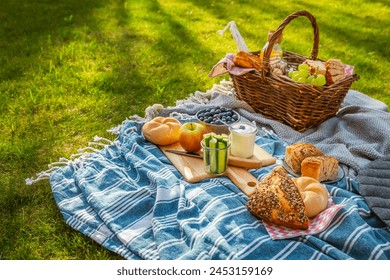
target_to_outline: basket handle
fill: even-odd
[[[282,34],[285,27],[294,19],[301,16],[305,16],[309,19],[314,30],[314,36],[313,47],[311,53],[311,60],[317,60],[319,41],[319,30],[317,25],[316,20],[313,15],[308,12],[304,10],[302,10],[294,13],[285,18],[283,21],[271,37],[268,44],[267,48],[265,49],[262,64],[263,71],[261,71],[264,79],[265,79],[265,74],[270,71],[270,57],[273,47],[275,43]]]

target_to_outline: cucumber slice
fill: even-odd
[[[222,143],[223,141],[226,145],[227,146],[228,146],[229,141],[228,137],[224,137],[222,140]]]
[[[214,137],[216,138],[218,142],[223,140],[224,137],[221,135],[215,135]]]
[[[204,142],[205,140],[205,145],[208,146],[208,141],[212,138],[212,134],[210,133],[206,133],[208,134],[204,134],[203,136]]]
[[[229,142],[227,134],[218,135],[214,133],[204,134],[203,140],[205,149],[203,150],[204,156],[204,160],[208,170],[212,174],[221,174],[225,172],[227,167],[227,160],[228,154],[227,149]]]
[[[217,143],[217,146],[219,150],[217,151],[218,155],[218,160],[217,164],[218,164],[217,168],[217,172],[219,173],[223,173],[226,171],[227,159],[227,143],[226,143],[222,140]]]
[[[216,149],[218,144],[218,143],[217,139],[213,137],[213,138],[210,139],[209,143],[209,147],[211,148],[209,153],[210,171],[212,173],[217,174],[218,172],[218,153]]]
[[[204,160],[206,165],[209,166],[210,164],[210,158],[209,151],[208,149],[204,149],[203,151],[204,155],[203,154]],[[212,138],[212,134],[210,133],[206,134],[205,133],[203,138],[205,147],[209,147],[209,142]]]

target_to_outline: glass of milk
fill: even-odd
[[[229,126],[230,133],[231,147],[230,151],[232,156],[243,158],[250,158],[253,154],[254,151],[255,137],[257,130],[256,126],[251,123],[242,122],[238,122]]]

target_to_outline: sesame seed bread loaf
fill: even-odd
[[[309,226],[309,219],[307,216],[305,206],[299,190],[282,166],[277,166],[257,185],[254,193],[250,198],[246,206],[251,213],[263,220],[266,221],[292,228],[301,229],[307,229]]]

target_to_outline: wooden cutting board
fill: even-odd
[[[181,174],[187,182],[192,183],[199,182],[207,178],[215,177],[215,175],[208,174],[204,169],[203,159],[197,158],[166,152],[165,150],[173,149],[183,151],[179,143],[166,146],[159,146],[162,151]],[[253,193],[258,181],[246,168],[233,166],[229,165],[226,173],[221,176],[226,176],[245,194],[249,196]],[[254,161],[258,161],[261,163],[261,167],[275,163],[276,159],[269,154],[260,147],[255,144],[254,155],[251,159]],[[247,159],[241,159],[243,162],[247,161]],[[240,158],[235,158],[235,160],[240,160]]]

